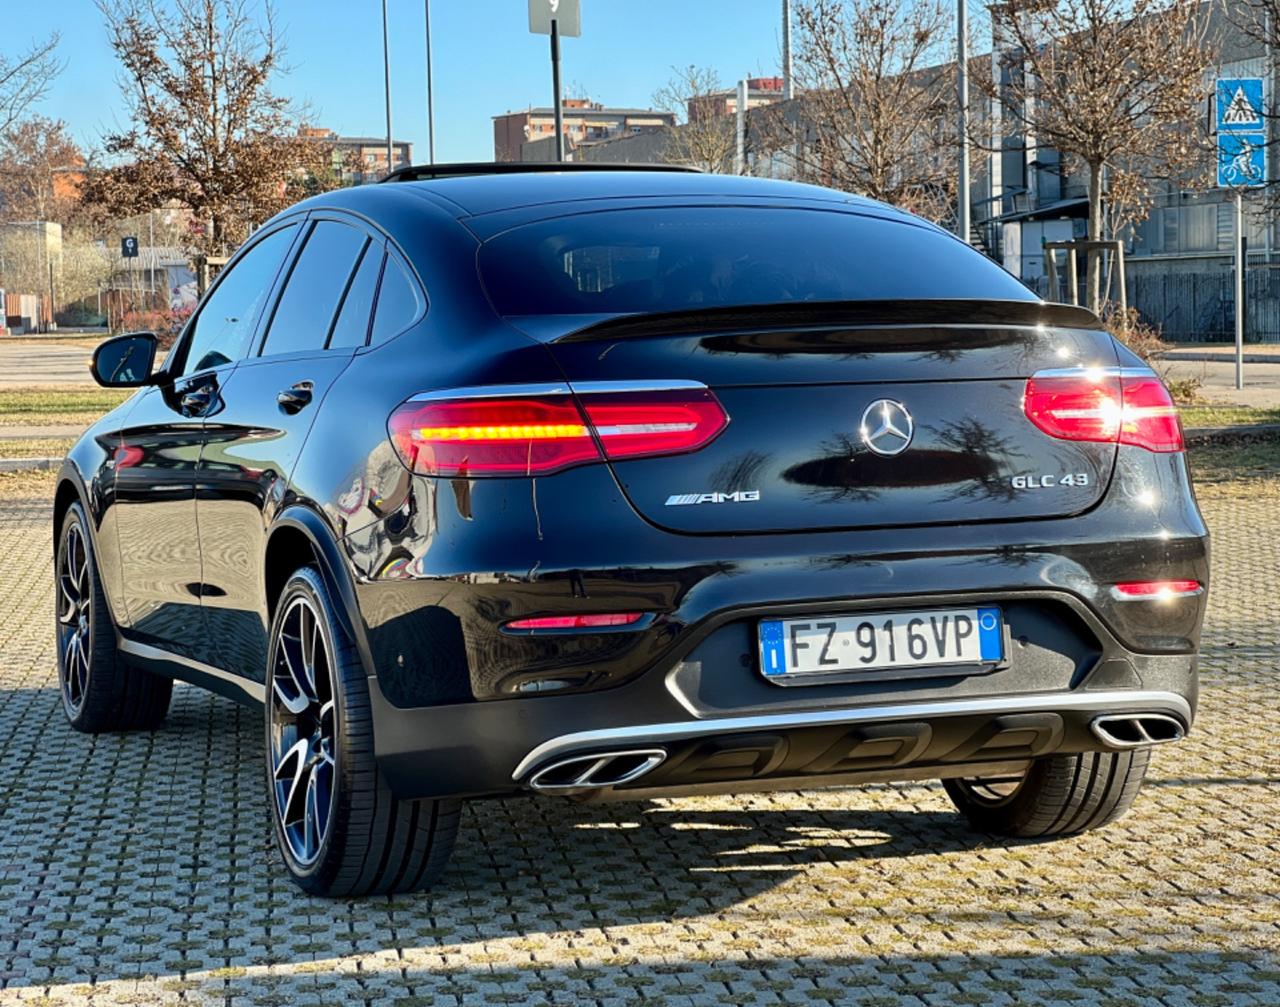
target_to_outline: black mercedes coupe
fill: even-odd
[[[177,678],[262,707],[268,800],[284,865],[305,890],[337,896],[422,889],[441,875],[454,843],[462,800],[541,794],[600,800],[937,778],[977,831],[1042,838],[1098,827],[1126,811],[1139,791],[1153,744],[1180,739],[1192,726],[1208,568],[1207,533],[1191,491],[1177,411],[1160,379],[1081,308],[1043,302],[998,265],[943,230],[884,205],[825,188],[763,179],[576,165],[436,165],[308,199],[262,225],[219,274],[162,364],[149,332],[103,342],[91,366],[101,384],[138,391],[86,431],[59,472],[55,502],[56,625],[62,707],[77,730],[156,729]]]

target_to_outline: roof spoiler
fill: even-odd
[[[631,171],[701,173],[700,169],[689,166],[666,164],[636,164],[605,162],[460,162],[399,167],[378,181],[383,182],[421,181],[443,178],[488,175],[595,171]]]
[[[1040,301],[936,299],[798,302],[751,305],[614,316],[565,333],[552,341],[562,343],[634,336],[790,328],[801,326],[946,325],[1039,325],[1100,330],[1103,326],[1095,314],[1083,307]]]

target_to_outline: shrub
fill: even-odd
[[[120,332],[139,331],[151,331],[157,335],[160,348],[165,351],[172,347],[191,313],[191,307],[182,309],[151,309],[126,311],[119,321],[118,328]]]
[[[1107,331],[1124,344],[1152,368],[1163,380],[1176,402],[1184,405],[1199,401],[1201,380],[1195,376],[1173,377],[1170,366],[1163,362],[1163,353],[1169,349],[1169,344],[1162,339],[1160,330],[1142,320],[1136,309],[1130,308],[1123,312],[1112,303],[1103,313],[1102,319]]]

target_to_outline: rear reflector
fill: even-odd
[[[609,627],[634,624],[642,618],[645,613],[634,612],[628,613],[588,614],[531,618],[516,620],[505,624],[503,628],[507,630],[567,630]]]
[[[1066,440],[1116,443],[1138,446],[1154,452],[1174,452],[1183,450],[1183,438],[1176,407],[1164,385],[1154,373],[1142,368],[1080,368],[1038,372],[1028,380],[1024,397],[1024,410],[1029,419],[1041,430],[1053,437]]]
[[[1202,585],[1197,580],[1167,580],[1118,583],[1111,588],[1112,595],[1119,600],[1160,600],[1199,595],[1202,591]]]
[[[705,446],[725,428],[729,419],[712,393],[704,387],[610,392],[594,384],[591,391],[576,398],[562,389],[503,397],[500,388],[454,399],[437,395],[405,402],[393,412],[387,425],[398,454],[413,471],[426,475],[471,477],[544,475],[585,463],[691,452]]]

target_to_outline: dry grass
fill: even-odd
[[[34,499],[52,499],[56,484],[57,470],[24,470],[9,472],[0,472],[0,510],[4,507],[6,501],[26,501]]]

